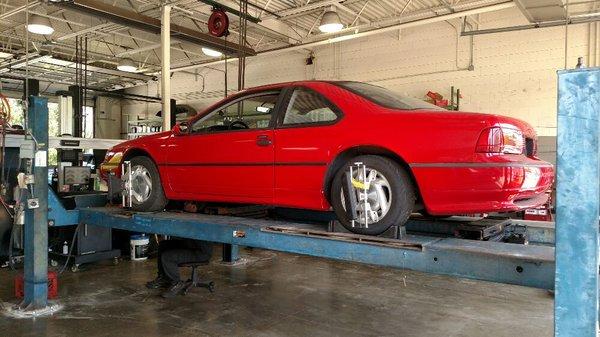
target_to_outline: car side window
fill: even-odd
[[[212,132],[232,130],[251,129],[260,129],[269,127],[269,126],[279,94],[280,93],[270,93],[266,94],[253,95],[249,97],[241,99],[218,109],[201,118],[192,125],[192,132]]]
[[[297,88],[293,92],[284,117],[283,125],[308,124],[315,124],[335,121],[338,117],[330,103],[318,93],[308,89],[302,88]]]

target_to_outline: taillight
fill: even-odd
[[[492,127],[482,131],[481,135],[479,137],[476,148],[476,152],[491,153],[501,153],[503,148],[503,138],[502,129],[499,127]]]
[[[518,154],[523,153],[525,143],[523,133],[517,129],[506,127],[493,127],[483,130],[478,140],[476,147],[476,152],[485,153],[495,153]]]

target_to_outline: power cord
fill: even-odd
[[[62,274],[66,269],[68,265],[70,259],[72,255],[73,247],[74,249],[75,239],[76,239],[81,226],[81,224],[78,224],[73,234],[73,235],[69,249],[67,258],[64,264],[58,273],[58,274]]]
[[[13,243],[15,230],[14,230],[16,225],[13,223],[10,234],[9,243],[9,248],[8,246],[9,253],[9,257],[8,255],[9,261],[8,259],[10,269],[14,272],[16,272],[17,271],[14,265],[13,256]]]

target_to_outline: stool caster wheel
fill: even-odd
[[[50,265],[53,267],[57,267],[58,265],[58,261],[52,259],[51,261],[50,259]]]
[[[212,282],[209,282],[208,287],[209,292],[213,293],[214,291],[214,282],[210,281]]]
[[[74,273],[79,271],[80,270],[79,268],[79,264],[75,264],[71,266],[71,271]]]
[[[112,262],[115,266],[119,264],[120,261],[118,257],[115,257]]]

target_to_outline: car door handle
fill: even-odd
[[[267,135],[258,135],[256,139],[256,144],[259,146],[264,146],[262,147],[269,146],[273,143],[272,142],[271,138]]]

